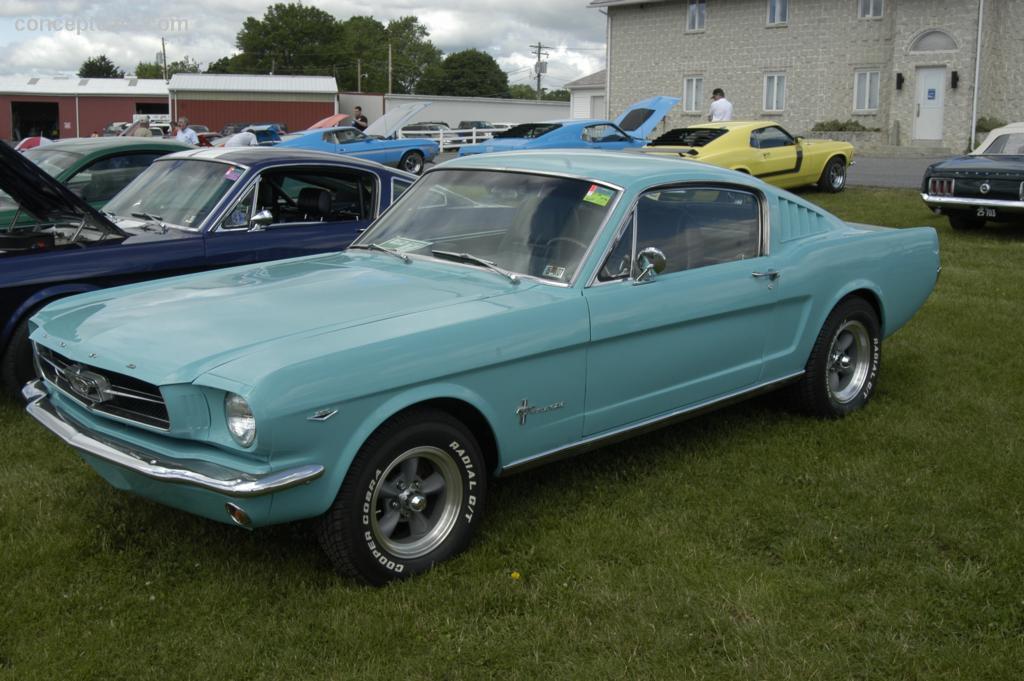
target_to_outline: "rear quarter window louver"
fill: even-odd
[[[827,222],[821,215],[809,209],[781,197],[778,201],[779,213],[779,224],[775,229],[779,232],[781,243],[807,237],[827,231]]]

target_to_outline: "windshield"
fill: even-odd
[[[583,180],[508,172],[455,169],[431,171],[406,191],[401,200],[352,246],[368,248],[371,243],[404,254],[430,256],[451,260],[453,254],[469,254],[509,271],[556,283],[571,283],[591,243],[613,207],[617,190]]]
[[[245,168],[214,161],[187,159],[157,160],[118,194],[104,208],[105,212],[121,217],[150,217],[171,226],[193,230],[198,229],[212,210],[233,184],[244,175]]]
[[[24,152],[24,156],[33,162],[51,176],[56,177],[69,168],[83,156],[81,154],[60,150],[54,150],[43,147],[37,147]]]
[[[1000,135],[982,152],[987,155],[1024,155],[1024,132],[1020,133],[1013,133]]]
[[[509,129],[495,134],[495,138],[522,138],[531,139],[538,138],[548,133],[561,127],[561,124],[555,123],[529,123],[516,125]]]

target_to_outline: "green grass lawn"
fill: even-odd
[[[898,226],[929,224],[939,228],[944,269],[938,288],[918,315],[884,345],[881,384],[869,408],[840,422],[823,422],[788,413],[771,396],[494,484],[483,528],[470,552],[419,578],[374,591],[334,577],[305,524],[248,532],[176,512],[114,490],[14,405],[0,405],[0,679],[403,679],[896,679],[1017,679],[1024,669],[1024,226],[994,226],[973,234],[955,233],[921,204],[916,192],[851,188],[840,195],[803,194],[849,220]]]

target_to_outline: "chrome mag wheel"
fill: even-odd
[[[866,326],[859,321],[851,319],[844,322],[835,333],[829,348],[826,369],[829,392],[837,402],[845,404],[853,401],[864,387],[869,374],[871,363],[871,336]]]

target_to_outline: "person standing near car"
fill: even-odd
[[[192,129],[188,127],[190,121],[185,117],[181,117],[178,121],[178,131],[176,135],[176,140],[183,143],[186,143],[198,146],[198,136]]]
[[[727,121],[731,121],[733,116],[733,106],[730,101],[725,98],[724,90],[720,88],[715,88],[711,98],[712,102],[709,109],[708,120],[712,122]]]
[[[357,129],[361,131],[365,130],[368,126],[368,118],[364,115],[360,106],[354,106],[354,119],[353,126]]]
[[[144,116],[138,121],[138,125],[129,134],[130,136],[141,137],[151,137],[152,135],[150,128],[149,118]]]

